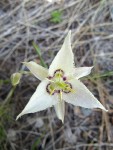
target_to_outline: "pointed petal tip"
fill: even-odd
[[[67,40],[66,44],[69,40],[70,42],[71,36],[71,30],[68,30],[67,35],[65,38],[65,42]]]
[[[21,112],[16,118],[16,122],[21,116],[25,115]]]
[[[64,123],[64,119],[60,118],[59,119],[62,123],[63,125]]]
[[[94,66],[89,67],[92,69]]]
[[[29,70],[34,76],[40,80],[41,80],[45,79],[48,75],[48,69],[41,66],[35,62],[34,61],[31,61],[27,62],[22,62]]]
[[[35,61],[30,61],[28,62],[20,62],[23,64],[27,65],[31,63],[35,63]]]
[[[90,66],[92,67],[88,67],[90,68],[89,72],[91,73],[91,72],[94,67],[95,66]]]
[[[29,62],[20,62],[23,64],[27,64]]]
[[[16,121],[20,118],[19,114],[16,118]]]
[[[99,108],[103,110],[104,111],[108,112],[108,111],[99,101],[99,106],[96,108]]]
[[[78,79],[88,75],[91,73],[92,69],[94,66],[90,66],[92,67],[82,67],[74,68],[74,75],[76,79]]]
[[[16,118],[16,121],[23,115],[19,114]]]
[[[100,105],[99,103],[100,106],[98,108],[102,109],[104,111],[108,112],[108,111],[99,101]]]
[[[69,30],[68,33],[71,34],[71,30]]]
[[[64,114],[62,118],[61,119],[63,125],[64,123]]]
[[[64,124],[64,120],[60,120],[62,121],[62,124]]]
[[[104,108],[101,109],[105,111],[108,112],[108,110]]]
[[[24,65],[25,65],[29,62],[20,62]]]
[[[92,67],[88,67],[90,68],[90,73],[94,67],[95,66],[90,66]]]
[[[67,36],[71,37],[71,30],[69,30]]]
[[[93,67],[94,69],[94,66],[89,66],[91,67],[85,67],[88,68],[90,69],[90,72]]]

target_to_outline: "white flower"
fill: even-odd
[[[70,103],[76,106],[79,106],[87,108],[100,108],[106,111],[107,111],[104,107],[93,95],[79,79],[84,76],[90,74],[92,67],[83,67],[75,68],[74,63],[74,56],[71,47],[71,32],[70,30],[67,36],[64,41],[63,45],[60,50],[57,54],[49,68],[49,69],[44,68],[41,66],[32,61],[30,62],[26,62],[24,63],[28,68],[35,76],[36,77],[41,80],[41,82],[34,93],[26,106],[23,110],[17,117],[17,119],[23,115],[26,114],[41,111],[50,107],[54,106],[57,114],[58,118],[64,122],[65,106],[65,102]]]

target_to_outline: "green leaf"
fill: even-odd
[[[109,72],[105,72],[101,74],[95,74],[91,77],[94,78],[99,78],[106,77],[113,76],[113,71],[107,71]]]
[[[44,61],[42,57],[41,56],[41,51],[39,47],[38,48],[38,44],[37,46],[34,42],[32,42],[33,46],[35,49],[38,55],[42,66],[46,68],[47,68],[47,66]]]
[[[40,137],[33,143],[35,144],[33,144],[31,149],[34,150],[36,150],[38,146],[39,146],[41,142],[41,138]]]

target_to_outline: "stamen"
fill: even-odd
[[[74,90],[70,88],[68,90],[73,93],[75,93],[75,90]]]
[[[55,91],[55,89],[53,89],[50,93],[50,95],[53,95]]]
[[[72,86],[69,82],[65,82],[66,85],[65,86],[62,91],[65,93],[75,92],[74,91],[72,88]]]

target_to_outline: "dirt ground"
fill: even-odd
[[[113,0],[61,0],[49,2],[49,0],[0,0],[0,150],[113,150]],[[58,119],[53,108],[50,108],[44,111],[26,115],[16,121],[16,116],[20,113],[27,103],[34,92],[40,81],[31,75],[25,74],[23,75],[19,84],[15,88],[11,84],[10,78],[13,73],[21,71],[28,71],[26,67],[20,62],[33,60],[40,64],[41,61],[34,48],[33,49],[32,41],[38,45],[41,51],[41,56],[48,67],[60,48],[69,29],[72,29],[72,47],[74,54],[75,63],[77,67],[84,66],[94,66],[92,73],[87,77],[81,79],[88,88],[103,105],[109,110],[107,113],[99,109],[85,109],[80,107],[76,107],[70,104],[66,104],[66,110],[64,124]]]

